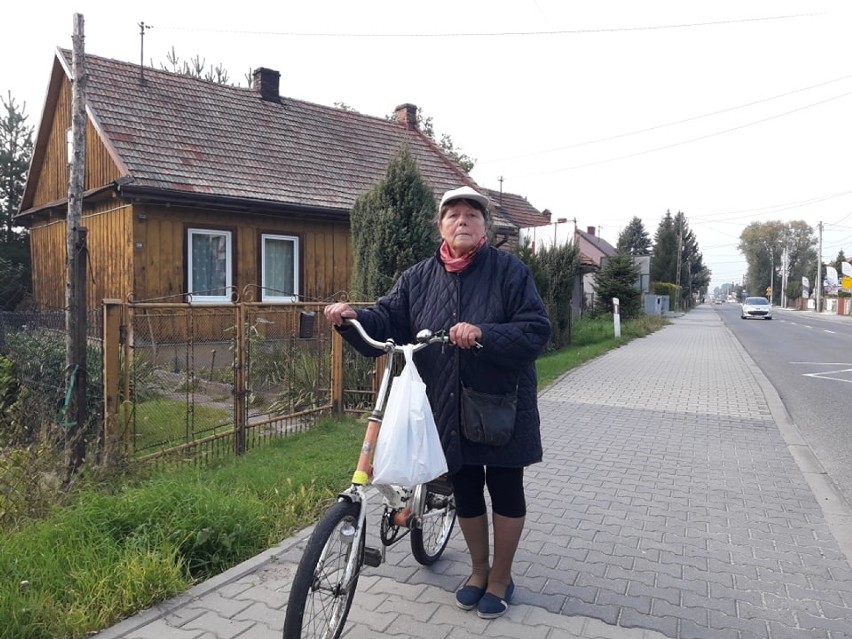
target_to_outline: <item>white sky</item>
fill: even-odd
[[[0,95],[25,103],[30,125],[40,121],[55,46],[71,47],[74,12],[85,17],[85,49],[90,54],[130,61],[140,60],[140,21],[153,26],[144,37],[144,60],[159,66],[172,46],[183,60],[199,55],[209,64],[223,64],[236,84],[246,85],[245,73],[260,65],[280,71],[282,95],[326,105],[342,102],[367,115],[386,116],[400,103],[412,102],[433,119],[436,134],[448,133],[457,147],[478,161],[471,175],[483,186],[508,191],[526,196],[534,206],[570,220],[564,231],[593,226],[612,244],[631,217],[640,216],[651,238],[666,210],[684,212],[713,275],[711,288],[725,281],[741,282],[747,266],[736,248],[740,232],[749,222],[804,219],[815,228],[825,222],[823,258],[832,261],[840,248],[852,256],[852,67],[849,47],[852,5],[848,0],[595,0],[439,0],[404,2],[339,0],[219,3],[148,2],[17,0],[4,8],[4,36],[0,40]]]

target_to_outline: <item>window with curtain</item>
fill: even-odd
[[[232,267],[231,232],[205,229],[188,229],[188,292],[192,295],[191,302],[201,302],[218,303],[231,301]]]
[[[291,302],[299,300],[299,237],[282,235],[262,234],[261,239],[261,262],[263,301],[276,301]]]

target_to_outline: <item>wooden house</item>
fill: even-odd
[[[417,107],[408,103],[397,107],[391,120],[280,96],[279,72],[261,67],[254,72],[252,88],[227,86],[130,63],[89,55],[85,56],[87,124],[83,224],[87,229],[89,258],[88,307],[95,308],[106,298],[206,303],[228,302],[234,294],[260,301],[323,301],[349,288],[352,259],[349,237],[349,213],[356,199],[383,178],[389,162],[406,146],[437,198],[448,189],[464,185],[480,188],[416,126]],[[65,247],[72,78],[70,51],[58,49],[18,221],[30,229],[35,304],[42,307],[63,308],[66,261]],[[541,215],[522,198],[504,194],[495,207],[492,226],[495,244],[511,245],[521,224],[515,218]]]

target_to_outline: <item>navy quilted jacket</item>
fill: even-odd
[[[464,464],[518,467],[541,461],[542,453],[537,402],[537,380],[534,362],[547,343],[550,333],[550,323],[528,267],[515,257],[491,246],[478,251],[469,267],[460,273],[447,273],[438,255],[417,264],[403,273],[390,292],[370,308],[357,310],[358,319],[371,337],[380,341],[391,337],[399,344],[413,343],[418,331],[425,328],[438,331],[463,321],[477,325],[481,330],[483,348],[476,351],[434,344],[415,354],[415,362],[425,383],[446,456],[449,472],[455,472]],[[469,442],[460,435],[460,396],[462,383],[478,391],[493,394],[506,394],[518,388],[517,414],[513,438],[505,446],[493,447]],[[344,329],[340,332],[360,353],[375,356],[381,353],[363,343],[353,329]]]

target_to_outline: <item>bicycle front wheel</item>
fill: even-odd
[[[456,517],[455,501],[450,487],[445,481],[435,480],[420,487],[424,492],[422,514],[418,524],[411,532],[411,547],[414,558],[421,564],[426,566],[434,564],[441,556],[450,538]]]
[[[287,607],[283,633],[284,639],[308,639],[313,638],[336,639],[340,636],[354,596],[363,560],[365,537],[363,529],[358,527],[360,504],[347,501],[339,501],[330,508],[318,523],[308,542],[293,581]]]

